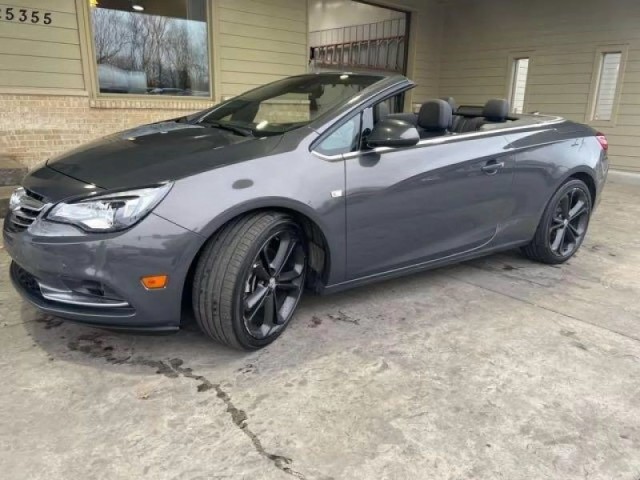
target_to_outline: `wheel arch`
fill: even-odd
[[[595,205],[597,193],[598,195],[594,173],[583,167],[579,168],[573,169],[561,177],[553,189],[549,197],[544,204],[538,215],[539,219],[542,218],[545,209],[555,193],[567,182],[575,179],[583,181],[587,185],[591,197],[592,205]]]
[[[326,226],[313,209],[299,202],[284,198],[276,198],[272,197],[244,203],[224,212],[208,225],[200,233],[202,240],[197,252],[191,260],[188,271],[183,284],[182,299],[183,308],[191,309],[190,300],[190,295],[196,266],[206,245],[210,239],[229,223],[238,217],[261,211],[275,211],[285,213],[293,217],[302,227],[309,243],[309,253],[310,273],[307,277],[307,286],[318,292],[327,283],[331,269],[332,249]]]
[[[596,205],[596,198],[598,194],[596,184],[595,177],[592,173],[585,170],[577,170],[568,175],[563,181],[561,185],[567,182],[568,180],[575,179],[583,181],[588,187],[591,198],[592,205]]]
[[[531,240],[528,244],[521,247],[522,251],[527,257],[540,262],[554,264],[562,263],[571,258],[580,246],[586,233],[586,229],[582,232],[580,240],[574,236],[574,241],[575,247],[568,253],[556,253],[560,257],[554,257],[552,252],[553,246],[548,245],[550,231],[547,229],[551,226],[545,222],[545,218],[555,217],[556,213],[554,200],[561,191],[563,196],[570,190],[562,191],[569,182],[578,180],[584,183],[588,190],[592,205],[594,204],[597,193],[596,183],[593,174],[583,169],[576,169],[563,176],[556,186],[551,197],[547,200],[539,218],[536,230]],[[560,243],[555,249],[562,248],[565,236],[563,232]],[[564,221],[565,228],[570,220],[565,217]],[[550,206],[554,206],[554,209],[547,213]]]
[[[596,204],[596,197],[598,193],[596,185],[595,176],[594,172],[589,170],[587,167],[582,166],[570,170],[561,175],[555,177],[548,191],[548,198],[546,198],[535,215],[536,220],[535,227],[537,228],[548,205],[557,191],[567,182],[575,179],[583,181],[587,186],[589,190],[592,202],[592,206]],[[535,229],[532,235],[535,234]]]

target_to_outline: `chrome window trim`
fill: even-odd
[[[331,161],[335,161],[343,159],[343,154],[331,155],[325,155],[312,149],[311,153],[317,157],[323,160],[333,162]]]
[[[346,160],[373,153],[385,153],[400,150],[404,150],[426,146],[447,143],[457,140],[471,138],[479,138],[491,135],[508,132],[515,132],[528,129],[533,129],[562,123],[567,120],[559,116],[554,116],[538,124],[499,128],[486,131],[480,131],[426,139],[420,140],[414,147],[401,147],[397,148],[385,147],[379,147],[369,150],[360,150],[344,154],[330,155],[325,155],[313,150],[310,152],[319,158],[326,161],[333,161]]]

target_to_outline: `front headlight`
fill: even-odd
[[[93,232],[111,232],[126,229],[139,221],[151,211],[166,195],[173,184],[168,183],[159,186],[99,195],[58,204],[50,210],[46,217],[50,221],[72,224],[86,231]]]

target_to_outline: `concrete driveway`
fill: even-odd
[[[213,344],[193,327],[172,336],[156,337],[115,334],[78,326],[40,315],[20,300],[8,281],[8,256],[0,249],[0,475],[6,479],[363,479],[640,479],[640,186],[611,183],[593,220],[588,238],[580,253],[566,265],[555,268],[530,262],[513,252],[326,297],[307,297],[289,330],[274,345],[253,354],[236,353]]]

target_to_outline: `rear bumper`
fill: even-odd
[[[134,331],[168,332],[177,330],[180,325],[183,288],[190,264],[202,243],[201,237],[153,214],[128,231],[109,235],[86,235],[69,226],[46,224],[38,219],[27,231],[17,232],[4,228],[4,245],[13,260],[10,271],[11,282],[22,297],[45,313],[98,327]],[[148,290],[139,282],[142,275],[169,274],[169,284],[162,290]]]

